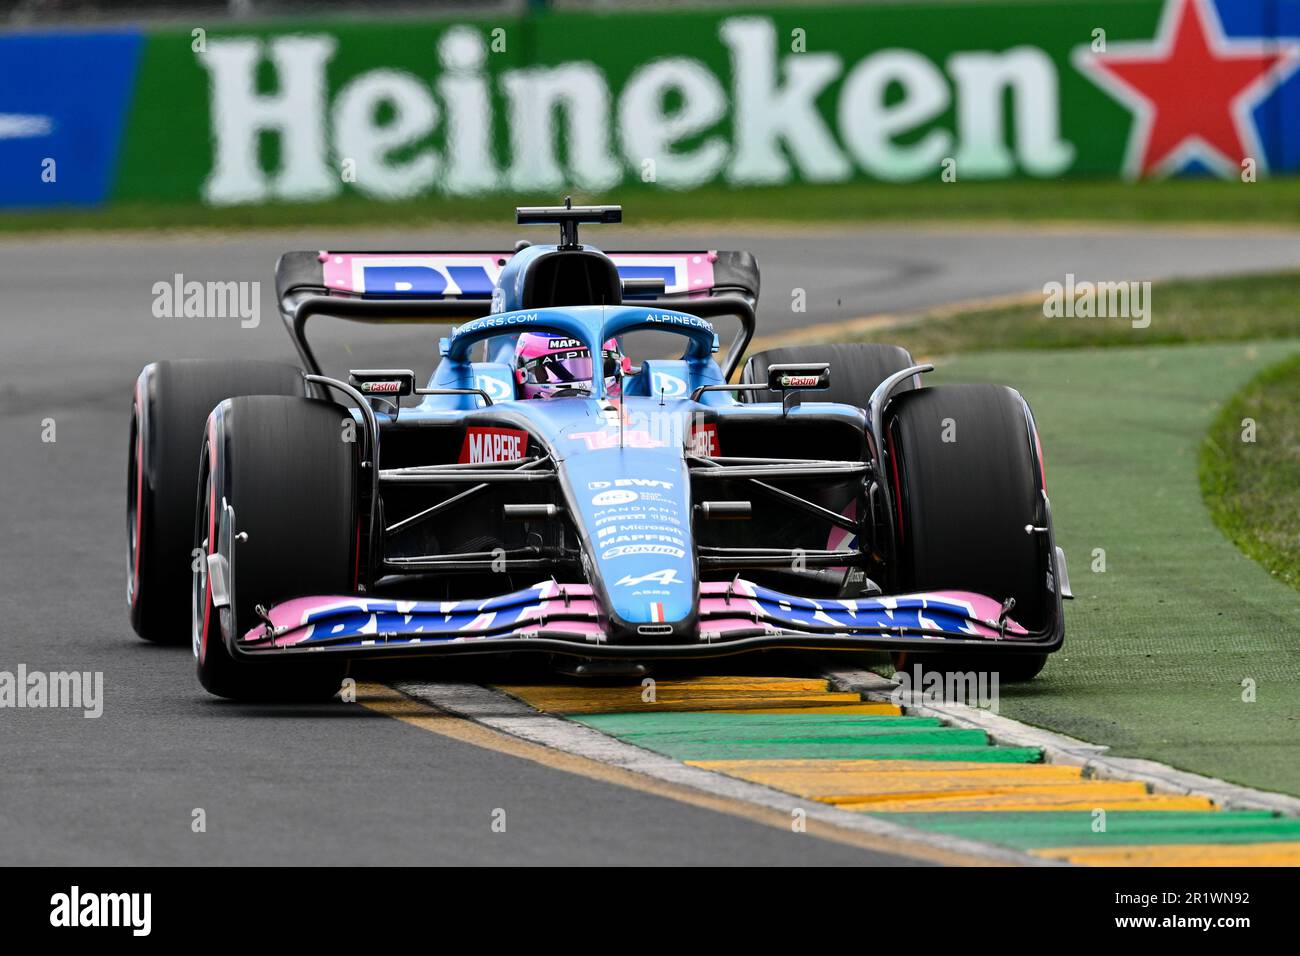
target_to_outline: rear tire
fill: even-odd
[[[810,400],[833,402],[864,408],[875,388],[890,375],[916,364],[907,350],[898,346],[869,343],[842,343],[778,348],[757,353],[747,361],[742,376],[743,383],[767,383],[769,366],[779,364],[828,362],[831,367],[831,381],[829,389],[817,392]],[[769,401],[761,393],[747,393],[750,401]],[[900,384],[895,393],[911,389],[914,383],[909,381]]]
[[[931,387],[900,395],[890,406],[886,427],[897,522],[898,586],[901,593],[953,589],[977,592],[1001,601],[1012,596],[1016,603],[1010,616],[1031,631],[1046,627],[1051,596],[1046,587],[1047,572],[1038,535],[1025,533],[1026,525],[1042,525],[1044,517],[1040,491],[1040,464],[1021,395],[1009,387],[983,384]],[[988,670],[989,657],[968,655],[919,654],[894,661],[936,670]],[[996,662],[1003,681],[1029,680],[1043,668],[1046,654],[1006,656]]]
[[[189,638],[191,553],[195,498],[194,490],[206,419],[216,404],[228,397],[259,394],[306,395],[306,386],[300,369],[290,365],[256,361],[183,360],[158,362],[146,366],[137,379],[132,408],[128,470],[128,598],[131,625],[140,637],[161,644],[183,645]]]
[[[224,635],[238,639],[260,622],[254,608],[304,596],[355,593],[358,564],[356,546],[358,528],[356,443],[343,439],[350,412],[335,403],[315,399],[264,396],[229,399],[213,410],[202,460],[194,547],[225,551],[225,536],[219,534],[222,502],[234,511],[234,533],[247,534],[247,540],[230,543],[230,607],[215,608],[205,566],[194,574],[192,629],[200,683],[214,695],[239,700],[324,700],[338,693],[348,665],[336,659],[245,661],[231,656]]]

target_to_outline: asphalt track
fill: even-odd
[[[499,232],[258,234],[248,237],[6,239],[0,250],[0,669],[103,671],[104,716],[85,720],[79,711],[0,709],[0,859],[9,864],[597,864],[898,864],[910,858],[836,843],[554,768],[343,703],[292,709],[244,706],[210,699],[196,683],[188,650],[147,646],[131,633],[124,607],[123,499],[130,388],[140,366],[153,359],[202,356],[294,359],[274,309],[271,274],[277,253],[294,248],[502,248],[519,232],[509,227]],[[763,268],[762,334],[874,313],[906,311],[963,299],[1029,291],[1073,272],[1077,278],[1139,279],[1294,267],[1300,260],[1294,234],[968,228],[947,232],[901,229],[726,233],[602,232],[609,248],[749,248]],[[159,319],[152,316],[153,286],[180,273],[188,280],[261,280],[261,324],[243,329],[237,319]],[[327,366],[412,363],[411,355],[434,356],[438,331],[426,328],[377,331],[321,327]],[[795,288],[807,290],[807,313],[789,309]],[[42,442],[42,420],[56,421],[56,442]],[[206,833],[190,829],[195,808],[206,812]],[[496,809],[507,810],[506,832],[493,832]]]

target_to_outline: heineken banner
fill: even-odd
[[[552,12],[497,19],[219,23],[111,32],[12,33],[0,35],[0,204],[7,206],[197,201],[220,206],[357,197],[383,201],[507,192],[606,191],[630,182],[676,191],[713,183],[731,185],[1071,177],[1262,176],[1300,170],[1300,0],[1153,0],[933,3],[589,13]]]

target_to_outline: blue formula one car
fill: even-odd
[[[944,665],[981,661],[1011,680],[1033,677],[1063,641],[1064,554],[1056,547],[1037,431],[1029,408],[1017,391],[993,384],[922,387],[923,366],[899,347],[853,344],[772,349],[743,360],[754,331],[759,272],[745,252],[604,252],[578,241],[578,224],[620,221],[620,209],[566,206],[518,209],[519,223],[559,223],[558,245],[518,245],[514,252],[316,252],[284,254],[275,276],[282,314],[303,367],[252,361],[174,361],[149,364],[137,380],[131,424],[128,591],[132,624],[143,638],[163,642],[192,639],[202,686],[225,698],[303,698],[332,695],[352,660],[537,651],[595,670],[771,649],[890,652]],[[407,368],[353,369],[345,380],[325,377],[305,336],[306,321],[320,315],[372,323],[455,322],[427,387]],[[722,354],[714,319],[738,320],[740,331]],[[647,355],[638,365],[623,353],[629,337],[652,342]]]

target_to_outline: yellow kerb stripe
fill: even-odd
[[[693,764],[736,777],[827,802],[842,803],[878,798],[884,795],[909,796],[980,792],[987,792],[992,788],[1007,789],[1066,784],[1081,780],[1082,768],[1065,765],[1034,764],[942,763],[927,761],[867,761],[865,766],[849,769],[833,766],[847,762],[827,760],[812,768],[785,768],[771,762],[761,769],[748,769],[745,761],[702,761]],[[890,763],[907,763],[910,767],[904,769],[889,767]]]
[[[1200,844],[1087,847],[1058,847],[1030,850],[1033,854],[1047,858],[1062,859],[1078,864],[1096,866],[1150,866],[1179,867],[1220,866],[1300,866],[1300,841],[1240,844]]]
[[[736,711],[749,712],[772,709],[798,709],[831,705],[863,706],[859,694],[826,691],[826,680],[771,678],[715,678],[657,681],[651,688],[637,684],[615,687],[583,685],[505,685],[498,688],[545,712],[575,715],[605,713],[698,711]]]
[[[842,806],[843,809],[874,813],[897,812],[1064,811],[1122,810],[1171,811],[1212,811],[1216,807],[1207,799],[1199,797],[1148,794],[1129,796],[1105,796],[1094,793],[1090,796],[1080,793],[1041,794],[1029,796],[1011,793],[977,797],[941,797],[930,799],[897,799]]]

